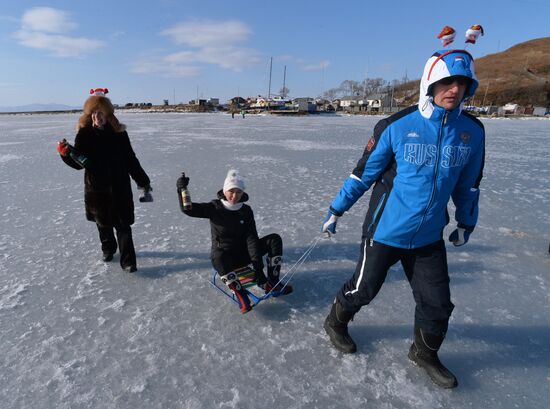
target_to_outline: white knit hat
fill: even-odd
[[[239,190],[245,191],[245,184],[243,179],[239,174],[237,170],[233,169],[229,170],[225,179],[223,187],[223,193],[224,193],[231,189],[236,188],[241,189]]]

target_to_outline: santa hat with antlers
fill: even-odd
[[[106,88],[96,88],[94,89],[90,89],[90,94],[96,96],[104,96],[110,91]]]

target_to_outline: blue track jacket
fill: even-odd
[[[362,157],[332,203],[331,210],[335,215],[342,215],[375,183],[363,229],[363,236],[388,245],[400,248],[417,248],[441,240],[444,226],[448,223],[447,204],[451,196],[456,207],[455,217],[458,222],[473,227],[477,223],[478,211],[479,188],[484,162],[484,129],[480,121],[457,108],[449,112],[435,105],[429,118],[424,118],[416,105],[406,109],[378,123]]]
[[[332,203],[331,212],[339,217],[346,211],[374,184],[369,206],[363,227],[363,236],[394,247],[410,249],[425,246],[441,239],[444,227],[448,222],[447,204],[451,196],[456,207],[455,218],[459,224],[469,226],[473,231],[478,215],[479,188],[484,164],[484,148],[485,134],[483,124],[474,117],[462,111],[464,100],[473,95],[478,85],[475,74],[472,56],[464,50],[440,50],[432,55],[426,63],[420,85],[419,104],[406,109],[378,122],[359,162]],[[441,79],[453,76],[467,77],[471,81],[459,106],[452,111],[447,111],[433,103],[432,86]]]

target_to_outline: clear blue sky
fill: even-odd
[[[187,102],[198,94],[204,98],[217,97],[224,101],[238,94],[245,97],[268,93],[269,59],[273,56],[272,94],[282,87],[284,66],[288,67],[286,83],[291,97],[316,96],[346,79],[359,80],[378,77],[386,79],[419,78],[425,61],[434,51],[443,47],[437,37],[444,25],[451,25],[458,33],[453,47],[463,47],[464,31],[473,24],[482,24],[486,35],[468,49],[476,58],[500,51],[520,42],[550,35],[550,0],[453,2],[415,1],[320,0],[316,1],[282,0],[275,1],[159,0],[30,1],[30,0],[0,2],[0,106],[15,106],[33,103],[56,103],[81,106],[90,88],[107,87],[114,103],[137,102],[160,103],[165,99]]]

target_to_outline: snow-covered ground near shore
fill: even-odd
[[[238,168],[245,177],[260,236],[277,231],[284,239],[286,268],[296,262],[317,236],[331,200],[359,158],[377,120],[373,117],[319,116],[288,118],[249,115],[244,119],[224,114],[122,114],[119,118],[126,123],[136,153],[152,180],[154,203],[137,203],[134,234],[139,270],[131,275],[120,270],[117,254],[113,263],[102,263],[96,227],[84,218],[83,174],[63,165],[55,150],[56,141],[64,137],[73,142],[77,114],[0,116],[0,408],[275,408],[546,408],[550,399],[550,166],[548,156],[550,122],[538,120],[486,120],[487,150],[478,225],[467,246],[448,249],[452,296],[455,308],[440,356],[461,381],[456,390],[440,390],[406,358],[412,338],[413,297],[400,266],[393,267],[376,301],[358,313],[349,330],[358,344],[358,353],[346,357],[331,347],[321,325],[337,290],[353,272],[359,251],[361,224],[367,208],[368,193],[339,221],[337,236],[320,242],[293,278],[294,294],[265,302],[245,315],[210,286],[209,222],[183,216],[178,206],[174,183],[182,170],[191,177],[190,190],[194,202],[213,199],[229,168]]]

